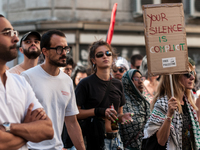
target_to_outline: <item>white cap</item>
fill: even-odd
[[[117,61],[116,59],[115,64],[117,67],[125,67],[128,71],[129,69],[129,65],[126,59],[122,57],[117,57]]]

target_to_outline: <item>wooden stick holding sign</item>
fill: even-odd
[[[174,97],[173,82],[172,81],[172,75],[170,73],[169,77],[170,81],[171,92],[171,96]]]
[[[188,58],[188,54],[186,38],[185,23],[184,18],[183,3],[169,3],[167,4],[145,5],[143,5],[143,12],[145,40],[146,46],[147,61],[148,71],[149,76],[160,75],[169,75],[171,90],[171,95],[174,96],[173,86],[172,81],[172,74],[180,74],[185,73],[189,71]]]

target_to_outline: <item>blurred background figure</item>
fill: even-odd
[[[75,69],[74,69],[71,77],[73,81],[74,88],[76,88],[76,87],[81,80],[86,77],[87,77],[87,71],[85,67],[81,66],[76,66]]]
[[[72,72],[74,68],[76,65],[72,57],[71,56],[67,56],[67,65],[66,66],[61,68],[61,70],[71,77]]]
[[[122,57],[117,57],[117,59],[115,61],[114,66],[113,64],[112,74],[114,78],[121,80],[124,73],[128,70],[129,70],[129,65],[126,59]]]
[[[126,102],[124,106],[123,107],[123,113],[130,112],[135,114],[132,117],[133,121],[129,124],[123,124],[120,126],[120,130],[121,138],[123,142],[125,150],[140,150],[143,136],[143,132],[144,126],[150,115],[150,104],[145,98],[142,94],[144,88],[143,83],[145,79],[140,72],[136,69],[132,69],[123,74],[122,83],[123,85]]]
[[[199,86],[200,88],[200,83],[198,79],[196,70],[194,69],[196,68],[194,60],[192,60],[189,56],[188,58],[189,62],[192,66],[195,72],[196,72],[195,75],[194,88],[192,90],[195,101],[196,101],[196,100],[200,94],[200,90]]]
[[[142,74],[146,79],[144,82],[144,87],[143,94],[147,100],[151,103],[151,100],[152,102],[154,96],[156,93],[159,82],[158,80],[159,76],[151,76],[151,78],[148,74],[147,62],[147,58],[145,55],[143,59],[142,58],[142,63],[140,67],[140,71]]]
[[[137,55],[132,55],[130,60],[131,64],[131,69],[138,69],[138,71],[140,67],[142,62],[143,56],[139,54],[135,54]]]

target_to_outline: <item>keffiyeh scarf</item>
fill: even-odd
[[[168,106],[168,100],[167,96],[166,96],[157,100],[157,102],[155,103],[153,111],[146,125],[145,124],[144,135],[144,139],[151,137],[151,136],[157,132],[162,125],[165,119],[165,115],[167,114]],[[167,150],[182,150],[182,128],[183,124],[182,115],[177,111],[175,111],[173,116],[170,128],[170,134],[167,143]],[[184,96],[187,106],[187,107],[189,111],[192,124],[195,142],[195,150],[199,150],[200,146],[200,133],[199,124],[196,111],[194,109],[189,102],[185,96]]]

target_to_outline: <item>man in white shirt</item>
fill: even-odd
[[[10,69],[9,70],[10,73],[21,74],[21,72],[22,72],[33,67],[37,65],[39,56],[41,53],[40,47],[40,43],[41,37],[39,33],[35,31],[29,31],[28,33],[24,34],[20,41],[20,45],[19,50],[24,56],[24,61],[22,63],[15,66]]]
[[[13,149],[28,150],[26,145],[27,141],[38,142],[44,140],[53,138],[53,132],[51,120],[48,118],[43,110],[41,105],[36,98],[34,93],[32,89],[25,79],[21,76],[9,73],[6,69],[6,63],[16,58],[17,54],[16,43],[19,41],[18,36],[18,32],[14,30],[12,26],[8,20],[4,16],[0,14],[0,75],[0,105],[0,149],[8,150]]]
[[[25,77],[33,89],[38,99],[44,108],[47,114],[52,121],[54,130],[54,137],[52,140],[48,140],[38,143],[29,142],[28,144],[30,149],[39,150],[39,149],[48,150],[63,150],[63,144],[61,139],[61,135],[63,127],[64,121],[66,125],[69,135],[75,147],[79,150],[85,150],[82,134],[79,124],[78,124],[76,116],[79,112],[77,107],[76,102],[73,85],[71,78],[66,74],[64,72],[60,71],[59,67],[64,67],[66,64],[66,55],[70,49],[67,43],[66,39],[65,34],[60,31],[56,30],[50,30],[43,34],[41,40],[41,48],[42,52],[45,57],[45,62],[42,64],[28,70],[24,71],[21,75]]]

